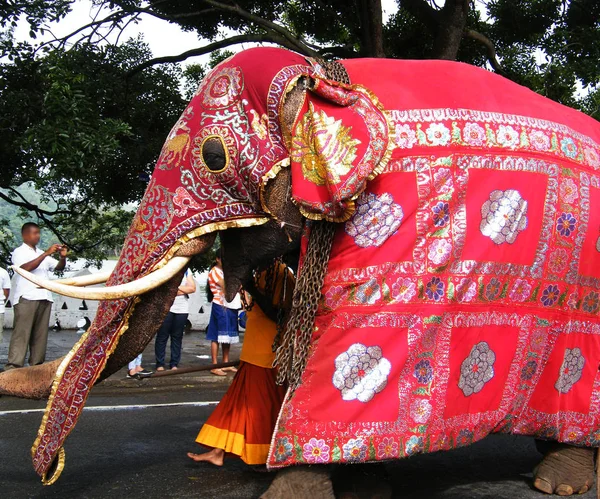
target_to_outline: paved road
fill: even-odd
[[[136,405],[173,404],[218,401],[227,386],[224,382],[201,385],[165,386],[147,386],[127,388],[96,387],[89,401],[89,407],[104,406],[102,410],[86,410],[66,446],[67,456],[66,467],[59,481],[51,487],[42,487],[31,466],[29,450],[41,418],[40,412],[2,413],[43,408],[43,403],[0,397],[0,496],[7,499],[34,498],[130,498],[134,499],[173,498],[255,498],[268,487],[273,475],[254,472],[236,459],[228,459],[223,469],[189,462],[184,453],[195,448],[194,437],[214,406],[179,405],[163,407],[129,408]],[[449,499],[482,498],[507,499],[541,499],[545,497],[530,489],[530,472],[539,458],[531,439],[506,436],[493,436],[471,447],[451,452],[422,456],[387,465],[395,497],[409,499],[438,498]],[[593,491],[582,497],[595,498]]]

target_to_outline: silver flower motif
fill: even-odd
[[[485,384],[493,378],[494,374],[493,366],[496,359],[495,353],[492,351],[487,343],[482,341],[474,345],[469,355],[463,362],[461,366],[461,372],[458,386],[467,397],[482,390]]]
[[[566,349],[558,380],[556,381],[555,386],[556,390],[563,394],[565,394],[569,392],[575,383],[576,383],[580,380],[585,363],[585,359],[578,347],[571,349]]]
[[[518,191],[512,189],[504,190],[496,190],[492,191],[487,201],[483,204],[481,209],[482,217],[480,228],[482,234],[489,237],[495,244],[514,243],[518,234],[527,228],[528,220],[526,215],[528,204],[522,197]]]
[[[356,203],[356,212],[352,218],[345,223],[345,230],[347,234],[354,238],[355,243],[360,247],[364,248],[372,246],[379,247],[392,235],[397,231],[401,224],[404,216],[402,207],[394,202],[392,195],[388,193],[384,193],[379,196],[373,193],[367,193],[361,195]]]
[[[335,370],[332,381],[335,387],[341,391],[343,400],[349,401],[358,400],[363,403],[371,400],[375,394],[380,392],[385,388],[391,368],[390,362],[382,356],[382,352],[379,346],[367,347],[360,343],[355,343],[349,347],[347,351],[337,356],[335,360]]]

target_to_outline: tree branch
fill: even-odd
[[[482,34],[472,29],[466,29],[464,33],[467,37],[479,42],[486,48],[488,59],[494,70],[499,73],[503,73],[503,68],[497,57],[496,51],[493,42],[489,38]]]
[[[203,55],[223,48],[242,43],[255,43],[268,42],[275,43],[286,46],[292,50],[296,50],[283,38],[272,35],[257,34],[253,35],[238,35],[215,42],[205,46],[189,50],[178,55],[160,57],[151,59],[133,68],[127,74],[128,78],[143,70],[158,64],[171,63],[184,61],[190,57]]]
[[[425,24],[432,30],[436,30],[439,24],[440,12],[432,7],[426,0],[401,0],[399,4],[403,7],[411,14]]]

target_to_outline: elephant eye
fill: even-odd
[[[212,135],[207,137],[206,137],[202,143],[201,150],[202,160],[207,170],[213,173],[221,173],[229,166],[229,155],[223,139],[217,135]]]

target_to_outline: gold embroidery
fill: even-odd
[[[251,128],[256,134],[260,140],[266,140],[268,133],[268,118],[266,114],[259,116],[257,112],[253,109],[250,110],[251,120]]]
[[[304,177],[309,181],[317,185],[336,184],[341,181],[340,176],[345,175],[352,169],[352,163],[356,158],[356,147],[361,141],[352,137],[351,132],[351,127],[344,126],[341,121],[329,116],[323,111],[315,111],[313,104],[309,102],[309,110],[297,125],[292,142],[292,149],[291,154],[292,160],[301,163]]]

